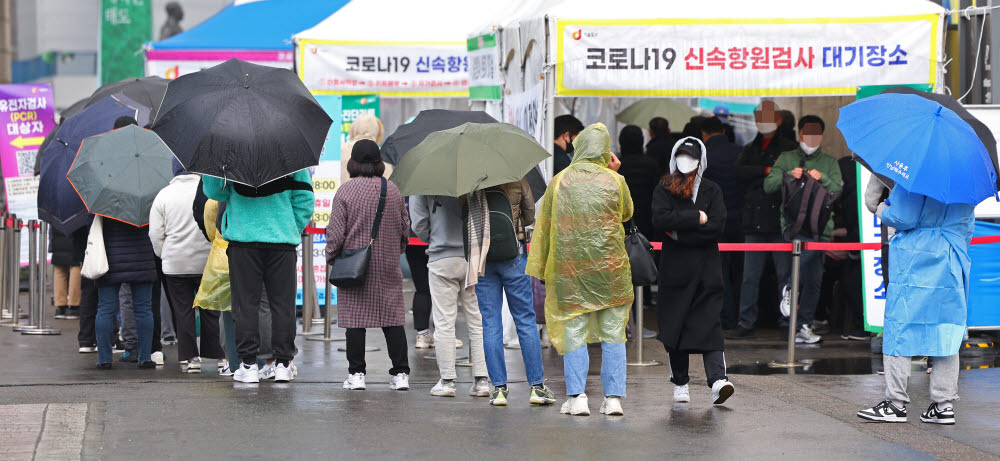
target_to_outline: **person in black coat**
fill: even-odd
[[[619,140],[621,165],[618,171],[625,179],[630,191],[634,206],[633,220],[640,232],[647,236],[653,235],[651,211],[652,196],[659,179],[659,166],[657,160],[643,152],[643,135],[640,127],[633,125],[627,125],[620,133]]]
[[[103,218],[103,235],[109,271],[97,280],[98,292],[98,311],[96,325],[98,352],[98,367],[104,369],[111,368],[113,331],[112,320],[117,310],[121,285],[126,283],[130,285],[138,336],[137,357],[140,368],[152,368],[156,366],[151,357],[154,329],[152,307],[153,284],[158,280],[154,251],[146,229],[111,219]]]
[[[87,242],[88,228],[84,227],[69,235],[64,234],[54,229],[50,233],[50,249],[52,253],[51,259],[53,266],[53,298],[56,308],[55,319],[79,319],[79,309],[81,302],[81,278],[80,274]]]
[[[689,402],[689,354],[702,354],[709,386],[713,389],[713,404],[722,404],[735,392],[725,373],[724,340],[720,319],[723,300],[723,285],[718,240],[723,234],[727,215],[721,188],[713,182],[703,178],[707,165],[706,148],[698,138],[688,137],[679,141],[673,150],[669,167],[671,172],[664,176],[654,194],[652,207],[654,227],[663,241],[663,253],[660,259],[658,311],[659,338],[669,354],[671,381],[675,385],[674,402]]]
[[[677,134],[671,132],[669,121],[662,117],[655,117],[649,121],[649,130],[650,140],[646,145],[646,154],[656,160],[659,166],[657,176],[661,176],[666,173],[672,148],[681,137]]]
[[[777,159],[782,153],[797,149],[797,143],[779,134],[779,130],[784,124],[780,109],[773,101],[763,101],[755,111],[758,134],[751,143],[746,145],[736,163],[735,172],[746,185],[742,220],[745,243],[786,243],[781,233],[780,214],[781,199],[780,193],[766,194],[763,189],[763,182]],[[782,252],[744,252],[743,278],[740,293],[740,316],[737,329],[729,335],[731,339],[754,337],[754,327],[757,320],[759,287],[769,256],[773,259],[777,274],[777,280],[785,280],[790,269],[790,255]]]

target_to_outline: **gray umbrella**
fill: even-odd
[[[152,131],[133,125],[84,139],[76,158],[69,170],[67,177],[86,205],[89,212],[140,227],[148,224],[150,210],[155,196],[173,179],[172,168],[173,154],[163,141]]]

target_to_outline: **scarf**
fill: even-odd
[[[469,266],[465,283],[465,289],[470,292],[474,291],[479,277],[485,275],[486,255],[489,251],[490,241],[490,234],[489,211],[486,196],[483,191],[478,190],[469,194],[468,207],[469,211],[467,224],[469,247]]]

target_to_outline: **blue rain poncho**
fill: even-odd
[[[926,196],[908,192],[897,185],[887,200],[888,207],[882,213],[882,222],[898,230],[890,242],[889,268],[890,272],[883,333],[883,354],[896,356],[948,356],[957,354],[965,335],[971,262],[968,251],[974,228],[974,206],[966,204],[944,204]]]

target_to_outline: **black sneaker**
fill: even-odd
[[[130,351],[126,350],[120,357],[119,355],[119,362],[134,363],[138,362],[137,353],[134,351]]]
[[[725,335],[726,339],[750,339],[756,337],[754,329],[748,329],[740,326]]]
[[[66,318],[66,314],[67,308],[66,306],[57,306],[56,311],[54,317],[56,319],[64,319]]]
[[[65,311],[64,319],[79,319],[79,306],[68,306]]]
[[[885,400],[872,408],[860,411],[857,414],[858,417],[871,421],[882,422],[903,423],[907,422],[907,416],[905,407],[901,409],[897,407],[889,400]]]
[[[930,405],[927,411],[921,414],[920,418],[922,422],[927,423],[950,425],[955,424],[955,417],[953,408],[942,410],[936,402]]]
[[[143,369],[152,369],[156,367],[156,363],[153,361],[145,361],[138,364],[138,368]]]
[[[102,363],[98,363],[96,367],[97,369],[108,370],[112,368],[112,363],[110,362],[106,362]]]

